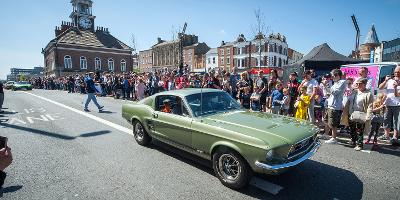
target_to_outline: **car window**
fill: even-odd
[[[189,113],[189,112],[183,101],[180,97],[171,95],[161,95],[156,98],[156,109],[154,110],[162,112],[169,113],[182,116],[190,116]]]
[[[188,103],[190,108],[195,116],[199,116],[211,114],[219,112],[224,112],[232,110],[237,110],[241,108],[240,104],[229,95],[228,93],[224,92],[208,92],[204,93],[200,93],[187,96],[186,99]]]

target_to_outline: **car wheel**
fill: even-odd
[[[151,142],[151,138],[148,134],[144,128],[144,127],[140,121],[135,120],[133,124],[133,131],[134,137],[138,144],[143,145],[141,146],[146,146]]]
[[[230,188],[235,189],[239,189],[247,186],[252,176],[252,172],[246,161],[236,152],[232,150],[226,149],[228,150],[221,150],[216,152],[213,156],[213,166],[214,172],[219,179],[222,183],[224,185]]]

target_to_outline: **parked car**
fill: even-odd
[[[32,90],[32,85],[28,82],[23,81],[19,82],[17,82],[10,88],[14,91],[19,90]]]
[[[10,88],[11,90],[12,86],[16,83],[13,81],[8,81],[4,86],[4,88],[9,90]]]
[[[149,144],[153,138],[206,159],[211,160],[215,174],[224,185],[237,190],[247,185],[252,177],[252,173],[279,174],[311,157],[318,150],[320,144],[316,136],[318,128],[304,120],[300,120],[289,117],[259,112],[252,112],[241,108],[240,104],[224,91],[212,89],[183,89],[158,93],[135,103],[130,103],[122,105],[122,116],[133,125],[133,135],[138,144],[145,146]]]

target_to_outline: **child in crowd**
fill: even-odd
[[[242,98],[240,100],[242,107],[244,107],[246,109],[250,109],[250,98],[251,96],[250,89],[249,87],[245,87],[244,89],[244,93],[242,94]]]
[[[309,106],[311,101],[311,97],[307,94],[307,88],[308,87],[304,86],[302,87],[301,88],[301,96],[297,98],[297,101],[295,105],[297,104],[297,106],[295,118],[302,119],[306,119],[307,117],[307,110]]]
[[[261,107],[260,109],[260,102],[261,94],[255,91],[259,91],[259,86],[258,88],[255,84],[254,87],[253,91],[254,91],[251,96],[250,99],[251,109],[254,111],[260,111]]]
[[[279,83],[276,83],[275,90],[272,92],[271,97],[272,104],[271,109],[273,114],[279,114],[279,112],[281,108],[281,102],[283,98],[283,87],[281,82],[277,82]]]
[[[288,116],[288,112],[290,104],[289,88],[288,90],[288,88],[284,88],[283,91],[283,98],[281,102],[281,114],[285,116]]]
[[[383,116],[385,111],[385,107],[386,95],[383,93],[379,93],[374,103],[373,102],[373,106],[372,113],[373,111],[373,116],[371,120],[371,130],[367,139],[365,142],[365,144],[369,144],[373,134],[374,134],[374,138],[373,143],[375,145],[377,145],[377,139],[379,131],[379,129],[381,126],[384,120]]]

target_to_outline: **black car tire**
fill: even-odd
[[[133,123],[133,134],[136,141],[139,145],[146,146],[151,142],[151,137],[149,136],[142,123],[137,120],[134,120]]]
[[[236,152],[232,150],[228,149],[220,149],[222,150],[217,150],[217,152],[213,154],[213,166],[214,172],[223,185],[236,190],[240,189],[248,185],[252,177],[252,171],[248,164],[242,156]],[[226,158],[228,158],[234,161],[234,163],[237,163],[237,166],[232,168],[227,166],[228,165],[223,165]],[[229,176],[229,172],[237,171],[237,176]]]

